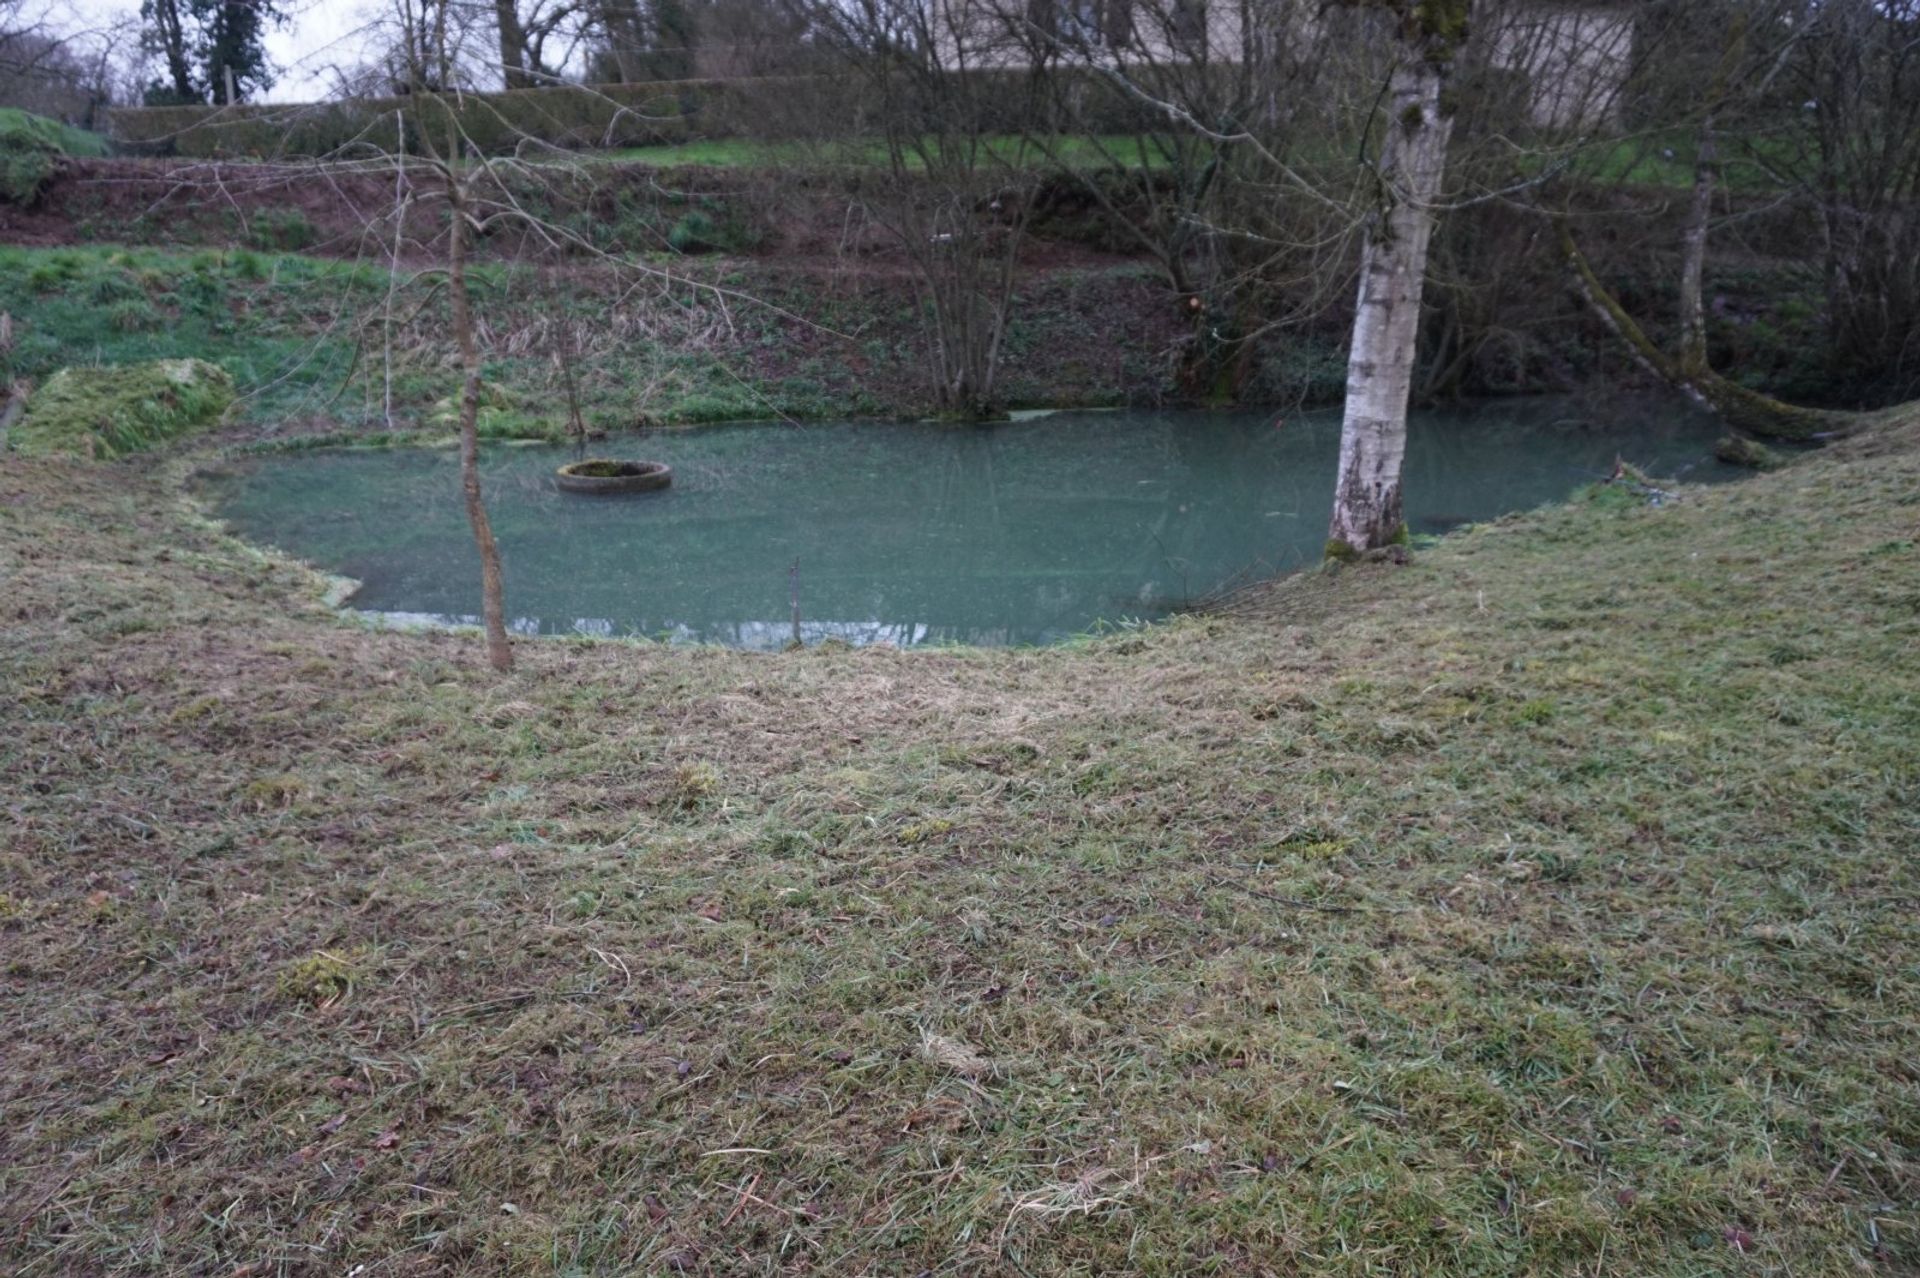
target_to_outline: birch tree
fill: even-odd
[[[1392,65],[1382,104],[1384,120],[1372,207],[1367,216],[1348,365],[1347,388],[1334,502],[1326,549],[1329,559],[1344,559],[1404,541],[1402,467],[1426,263],[1446,161],[1451,122],[1441,100],[1449,65],[1467,36],[1469,0],[1375,0],[1392,30]]]

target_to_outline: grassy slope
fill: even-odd
[[[699,289],[636,285],[635,278],[586,267],[555,283],[532,271],[487,264],[473,271],[490,346],[487,379],[509,391],[511,407],[482,414],[481,429],[489,435],[560,438],[566,429],[564,390],[549,358],[553,349],[573,350],[584,414],[598,428],[624,429],[639,418],[676,423],[775,417],[824,418],[909,415],[929,409],[923,325],[914,292],[896,277],[823,281],[723,259],[674,259],[652,258],[684,274],[714,277],[771,307],[736,301],[724,308]],[[0,384],[15,377],[39,381],[69,364],[118,363],[193,355],[218,363],[232,374],[242,397],[237,416],[251,428],[373,430],[386,426],[381,320],[389,277],[381,265],[244,249],[187,253],[106,245],[53,249],[0,246],[0,309],[14,316],[14,345],[0,352]],[[1002,387],[1014,405],[1103,406],[1158,387],[1166,378],[1164,348],[1178,323],[1143,270],[1124,265],[1047,271],[1024,283],[1003,359]],[[397,303],[392,393],[397,428],[428,428],[457,386],[439,298],[403,289]],[[572,323],[574,347],[552,346],[555,317]]]
[[[695,165],[714,167],[821,168],[845,164],[850,160],[883,167],[889,154],[881,143],[852,149],[736,138],[705,140],[678,144],[584,152],[567,158],[642,164],[664,167]],[[983,139],[990,162],[1038,168],[1054,162],[1083,166],[1104,166],[1117,163],[1155,168],[1165,165],[1151,139],[1114,134],[1093,138],[1070,136],[1051,138],[1044,146],[1029,138],[1007,135]]]
[[[0,1253],[20,1274],[787,1273],[1835,1274],[1920,1268],[1920,792],[1920,454],[1911,438],[1870,459],[1830,456],[1657,510],[1577,504],[1466,533],[1400,568],[1297,581],[1249,611],[1056,651],[762,656],[617,645],[523,644],[516,676],[489,677],[470,637],[373,635],[330,623],[297,570],[256,559],[187,521],[163,485],[132,469],[14,461],[0,471],[0,566],[9,638],[0,648],[1,901],[8,1067],[0,1073]]]
[[[0,133],[17,132],[50,143],[66,154],[77,156],[104,156],[109,152],[105,137],[18,108],[0,107]]]

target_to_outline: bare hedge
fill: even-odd
[[[465,136],[483,152],[496,155],[541,145],[571,150],[648,146],[733,136],[775,140],[805,136],[858,136],[867,130],[877,104],[867,100],[869,91],[846,77],[799,77],[674,81],[586,86],[569,85],[452,97]],[[392,151],[403,132],[410,149],[417,149],[422,117],[440,122],[439,107],[404,96],[297,105],[255,104],[115,109],[109,114],[109,133],[120,150],[201,158],[276,158],[350,154],[357,149]],[[1016,132],[1032,124],[1037,96],[1034,82],[1020,72],[980,72],[1008,83],[973,99],[1001,118],[981,122],[990,131]],[[1134,131],[1146,123],[1141,109],[1100,82],[1069,85],[1082,123],[1117,133]]]

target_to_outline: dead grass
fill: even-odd
[[[1920,550],[1920,457],[1906,445],[1818,459],[1653,511],[1580,504],[1463,533],[1405,567],[1300,579],[1229,615],[1049,651],[752,655],[619,644],[523,644],[515,677],[490,677],[468,638],[364,632],[334,623],[298,570],[254,557],[190,520],[163,483],[126,468],[17,460],[0,472],[0,795],[5,1068],[0,1077],[0,1256],[16,1274],[1846,1274],[1920,1269]]]

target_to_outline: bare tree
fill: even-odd
[[[397,0],[404,48],[420,55],[407,66],[411,96],[420,107],[433,109],[423,121],[419,142],[448,208],[446,277],[451,323],[463,374],[459,411],[460,467],[463,500],[481,564],[483,624],[489,663],[497,672],[510,672],[514,660],[505,624],[504,589],[500,557],[483,496],[478,466],[478,417],[482,372],[467,275],[468,243],[480,224],[473,186],[489,170],[469,162],[456,106],[447,93],[456,56],[449,29],[449,10],[456,0]],[[395,162],[406,165],[406,156],[400,153]]]
[[[1667,122],[1693,131],[1693,174],[1681,234],[1681,254],[1675,289],[1677,334],[1672,351],[1655,341],[1603,283],[1577,245],[1568,217],[1556,218],[1558,241],[1578,288],[1605,326],[1625,342],[1643,367],[1731,425],[1768,437],[1805,439],[1846,432],[1859,424],[1853,415],[1788,404],[1725,377],[1713,368],[1709,354],[1704,282],[1723,157],[1722,136],[1729,119],[1752,120],[1782,74],[1798,55],[1808,31],[1805,7],[1799,0],[1777,0],[1764,4],[1702,6],[1685,15],[1693,30],[1677,24],[1666,29],[1675,44],[1656,92],[1679,104]]]
[[[132,32],[121,22],[111,20],[88,26],[75,26],[58,18],[55,10],[41,0],[0,0],[0,106],[13,106],[90,129],[99,129],[101,109],[127,96],[127,50]]]
[[[1172,297],[1191,323],[1191,337],[1179,355],[1180,381],[1194,394],[1227,399],[1240,394],[1255,343],[1271,330],[1320,314],[1349,277],[1351,254],[1345,250],[1354,224],[1343,199],[1299,198],[1303,187],[1338,189],[1340,177],[1328,171],[1329,146],[1350,106],[1331,65],[1328,29],[1305,0],[1244,0],[1210,14],[1189,0],[1148,0],[1056,7],[998,0],[997,12],[1022,63],[1043,69],[1053,108],[1027,125],[1026,138],[1052,159],[1061,181],[1072,184],[1160,268]]]
[[[991,125],[1020,109],[1007,98],[1033,86],[975,65],[983,46],[966,10],[925,0],[852,0],[812,12],[818,30],[837,58],[849,90],[828,125],[827,143],[861,172],[861,203],[876,222],[887,229],[913,266],[927,312],[936,398],[943,411],[961,417],[983,418],[998,412],[998,371],[1012,312],[1016,267],[1028,222],[1037,171]],[[878,137],[845,127],[846,116],[855,113]],[[878,143],[880,164],[871,164],[868,149]]]

